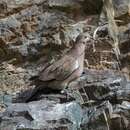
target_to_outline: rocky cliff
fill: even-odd
[[[113,48],[114,41],[109,29],[114,30],[114,27],[109,28],[109,17],[107,17],[104,4],[101,0],[0,0],[0,112],[0,128],[3,130],[54,130],[52,129],[61,130],[77,130],[79,129],[84,130],[88,129],[89,130],[130,130],[130,121],[129,116],[130,104],[129,100],[130,96],[130,46],[130,4],[129,0],[113,0],[113,5],[115,14],[114,16],[115,22],[118,27],[118,36],[120,54],[118,58]],[[48,64],[52,64],[66,54],[74,45],[77,37],[84,32],[88,32],[92,38],[90,44],[87,44],[85,51],[84,68],[84,72],[80,77],[69,84],[69,89],[60,91],[52,87],[51,89],[47,88],[42,88],[42,83],[38,78],[40,73]],[[32,95],[32,91],[39,85],[41,89]]]

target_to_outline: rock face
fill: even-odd
[[[115,19],[118,26],[119,34],[119,46],[121,54],[118,60],[113,50],[113,42],[112,38],[109,34],[107,20],[104,16],[102,0],[0,0],[0,113],[0,129],[5,130],[75,130],[80,128],[82,130],[117,130],[115,129],[124,130],[130,130],[130,124],[129,115],[130,105],[129,101],[130,95],[130,45],[129,46],[130,38],[130,4],[129,0],[113,0],[113,2],[115,13]],[[91,37],[90,43],[86,45],[84,64],[84,72],[79,78],[70,82],[67,89],[61,91],[59,90],[55,90],[52,83],[52,90],[45,87],[39,78],[42,70],[45,70],[48,65],[51,65],[66,55],[76,43],[76,39],[82,32],[87,32]],[[37,85],[40,89],[35,92]]]
[[[26,128],[27,129],[39,130],[44,129],[44,130],[51,129],[63,129],[67,130],[70,129],[74,130],[79,127],[82,117],[82,110],[80,106],[77,103],[73,102],[64,104],[60,104],[54,101],[44,100],[39,100],[41,101],[31,102],[27,104],[14,104],[10,106],[4,114],[4,117],[1,117],[3,121],[3,123],[1,123],[1,127],[4,129],[8,129],[10,126],[5,125],[10,122],[10,125],[12,125],[12,128],[18,130]],[[8,118],[8,120],[5,119]],[[13,128],[14,127],[16,128]]]
[[[126,99],[126,95],[125,93],[128,93],[126,92],[127,84],[126,86],[127,82],[125,76],[117,72],[108,70],[101,71],[93,70],[86,70],[85,74],[80,78],[76,81],[71,82],[69,87],[70,91],[70,92],[76,90],[77,90],[84,96],[81,98],[86,99],[84,98],[85,94],[84,91],[86,92],[87,98],[87,100],[101,101],[106,100],[110,100],[110,102],[117,102],[117,103],[124,99],[124,100],[128,100],[130,99],[127,97],[128,99]],[[124,97],[122,97],[124,93]],[[84,87],[84,90],[83,89]]]

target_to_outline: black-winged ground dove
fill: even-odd
[[[81,76],[82,72],[83,72],[84,62],[85,47],[86,43],[90,41],[90,35],[87,33],[83,33],[78,36],[74,45],[66,55],[65,55],[60,59],[44,69],[41,73],[40,71],[39,81],[40,79],[43,83],[43,88],[44,86],[49,87],[55,89],[60,89],[60,90],[66,87],[69,83],[70,82]]]

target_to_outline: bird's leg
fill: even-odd
[[[78,89],[77,83],[75,84],[76,83],[72,84],[71,83],[77,79],[78,78],[79,78],[78,74],[76,78],[75,76],[78,72],[79,74],[79,69],[78,69],[76,70],[66,79],[62,82],[63,90],[62,92],[66,91],[64,92],[66,92],[72,89],[72,90],[73,92],[71,93],[73,93],[72,96],[75,95],[74,98],[79,100],[81,100],[79,101],[84,103],[82,96]],[[73,91],[73,89],[74,87],[75,89]]]
[[[89,98],[86,92],[82,83],[82,81],[79,82],[79,84],[77,83],[73,86],[72,84],[72,89],[71,87],[71,82],[77,79],[72,79],[74,78],[70,76],[67,80],[63,81],[65,82],[64,85],[66,84],[65,89],[62,91],[65,92],[63,91],[68,89],[66,88],[69,87],[68,90],[69,92],[69,88],[70,90],[71,88],[73,92],[72,93],[74,94],[72,94],[76,100],[77,100],[82,104],[84,104],[89,101]],[[80,87],[82,89],[83,93],[82,95],[81,91],[80,93]],[[85,96],[85,100],[83,96],[83,95]],[[74,86],[75,89],[73,89]],[[76,87],[77,85],[77,89]]]

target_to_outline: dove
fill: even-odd
[[[78,78],[82,75],[84,67],[84,66],[85,46],[91,42],[91,36],[86,32],[87,33],[82,33],[76,38],[75,43],[71,49],[63,56],[58,60],[51,64],[46,66],[39,74],[39,76],[33,79],[32,77],[33,81],[34,79],[34,84],[36,85],[34,89],[30,90],[27,97],[24,102],[26,102],[30,101],[37,92],[44,90],[44,91],[48,90],[48,88],[59,91],[63,90],[69,86],[69,82],[70,83]]]
[[[70,82],[80,77],[83,72],[84,66],[84,61],[85,49],[86,43],[90,41],[90,36],[87,32],[79,35],[76,39],[74,46],[62,57],[58,60],[53,63],[42,70],[39,75],[39,80],[42,81],[44,86],[49,87],[55,89],[63,89],[68,86],[69,82]]]

